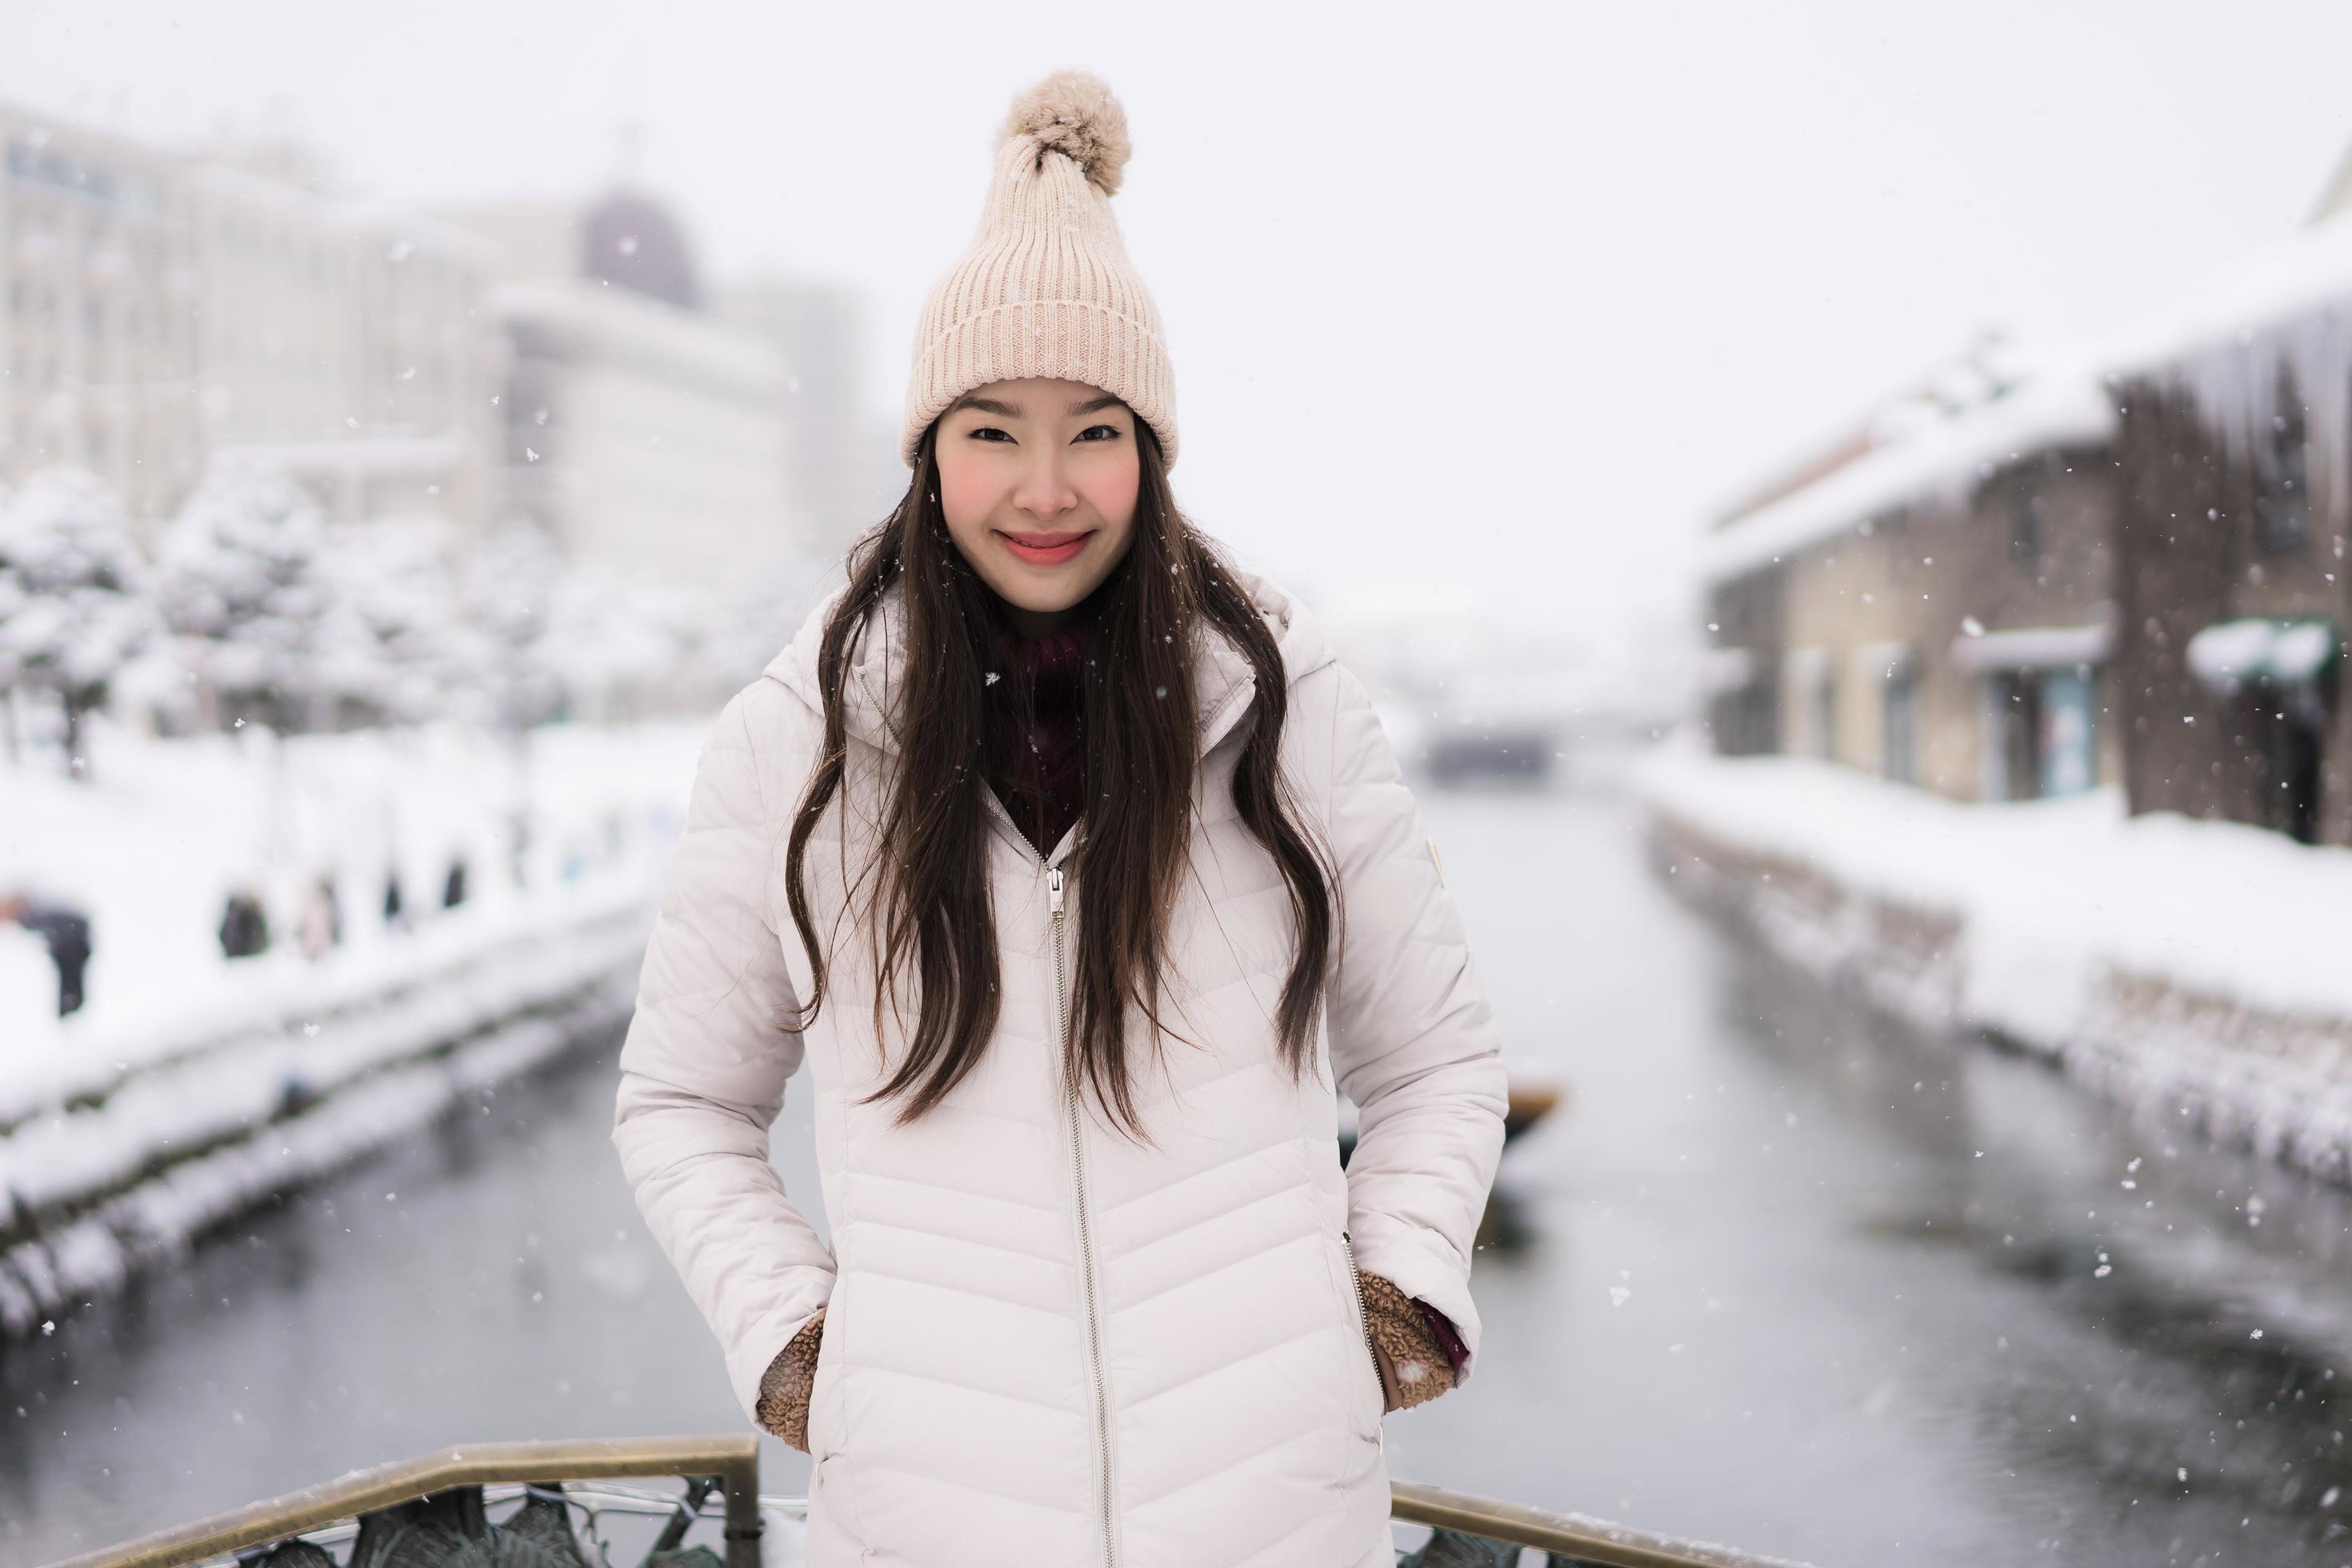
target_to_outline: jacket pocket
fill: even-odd
[[[847,1462],[838,1454],[828,1452],[815,1461],[811,1472],[809,1536],[811,1548],[819,1548],[821,1543],[841,1543],[857,1552],[862,1558],[868,1550],[864,1527],[856,1512]]]

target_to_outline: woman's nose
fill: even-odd
[[[1046,452],[1028,460],[1015,491],[1015,504],[1026,513],[1047,521],[1069,510],[1078,499],[1062,468],[1058,455]]]

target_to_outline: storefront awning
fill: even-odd
[[[1953,666],[1970,672],[2075,666],[2100,663],[2113,651],[2114,629],[2111,618],[2088,625],[1979,630],[1954,639],[1948,650]]]
[[[2279,619],[2248,617],[2217,623],[2194,635],[2187,647],[2187,659],[2193,675],[2209,687],[2228,690],[2249,681],[2266,680],[2283,685],[2309,681],[2337,658],[2341,641],[2333,622],[2323,618]]]

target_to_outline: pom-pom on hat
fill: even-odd
[[[901,437],[901,458],[912,468],[920,437],[932,420],[967,392],[992,382],[1029,377],[1058,378],[1090,384],[1119,397],[1155,431],[1168,464],[1177,451],[1172,375],[1157,307],[1126,254],[1110,205],[1132,148],[1123,110],[1106,84],[1090,73],[1061,70],[1016,96],[998,136],[992,175],[976,237],[966,252],[931,289],[919,319]]]

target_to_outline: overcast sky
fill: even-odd
[[[1169,327],[1184,445],[1176,487],[1195,521],[1292,585],[1452,584],[1521,620],[1621,635],[1676,603],[1700,516],[1991,324],[2036,339],[2109,331],[2302,223],[2352,133],[2352,7],[2337,4],[1722,4],[1157,6],[426,0],[369,7],[312,0],[7,0],[0,13],[0,97],[158,139],[191,143],[217,124],[290,123],[364,189],[424,204],[598,190],[617,170],[624,122],[642,123],[641,182],[673,199],[714,275],[765,268],[856,279],[871,291],[867,359],[876,409],[896,410],[921,295],[971,237],[995,129],[1013,93],[1055,68],[1101,73],[1126,104],[1137,149],[1115,209]]]

